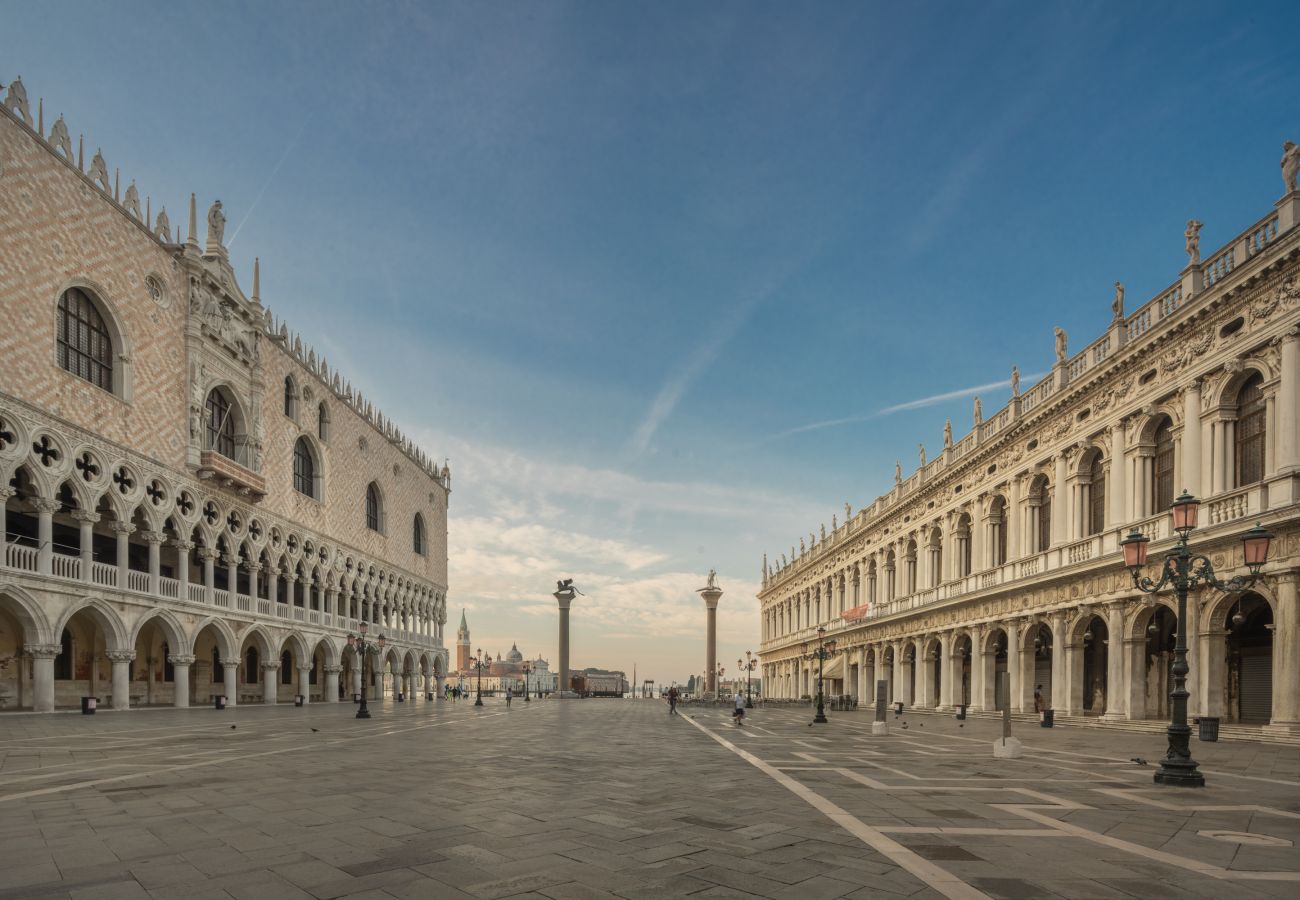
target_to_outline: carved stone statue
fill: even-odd
[[[1062,363],[1066,361],[1067,353],[1067,336],[1065,331],[1059,327],[1054,328],[1055,344],[1055,353],[1057,363]]]
[[[851,516],[851,504],[847,502],[844,505],[846,520],[846,524],[850,520]]]
[[[799,552],[800,556],[804,555],[806,551],[806,546],[803,538],[801,536],[800,541],[800,548]]]
[[[1125,290],[1124,285],[1119,281],[1115,281],[1115,296],[1112,305],[1113,316],[1116,321],[1124,317],[1124,302]]]
[[[208,227],[207,239],[209,244],[222,245],[226,220],[222,210],[222,204],[220,200],[216,200],[210,208],[207,215]]]
[[[894,477],[895,483],[897,484],[901,482],[901,462],[897,461],[896,462]]]
[[[820,524],[820,538],[823,543],[826,539],[826,531],[824,523]]]
[[[1185,249],[1189,258],[1189,265],[1194,265],[1200,263],[1199,236],[1203,224],[1196,220],[1190,219],[1187,224],[1185,232]]]
[[[832,532],[835,532],[838,528],[838,524],[837,515],[833,513],[832,520]]]
[[[154,229],[155,236],[162,242],[171,242],[170,226],[169,217],[163,207],[156,218],[156,223]]]
[[[1013,366],[1011,376],[1011,387],[1012,397],[1015,398],[1020,396],[1020,374],[1017,366]]]
[[[192,367],[191,374],[192,379],[190,401],[190,435],[192,440],[196,440],[200,437],[200,433],[205,402],[204,383],[206,379],[205,367],[201,364]]]
[[[918,443],[918,451],[920,467],[923,468],[926,464],[926,452],[923,443]]]
[[[977,426],[981,424],[983,420],[982,413],[982,403],[980,397],[976,396],[974,399],[973,408],[973,414],[974,424]]]
[[[709,589],[716,589],[716,571],[711,568],[708,573],[706,587]]]
[[[950,418],[945,422],[944,433],[944,448],[950,448],[953,443],[953,435],[951,421]]]
[[[583,593],[574,586],[572,577],[567,579],[557,580],[557,588],[556,593],[569,593],[571,596],[575,594],[581,595]]]
[[[1281,160],[1282,175],[1284,180],[1284,192],[1289,193],[1296,190],[1300,190],[1300,184],[1298,180],[1300,176],[1300,147],[1288,139],[1284,144],[1284,151]]]

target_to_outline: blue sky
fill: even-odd
[[[1056,324],[1079,349],[1105,329],[1114,280],[1126,282],[1130,310],[1173,281],[1184,264],[1182,228],[1190,216],[1205,222],[1202,247],[1217,247],[1263,215],[1279,195],[1281,141],[1300,138],[1294,8],[1289,4],[947,3],[309,3],[32,4],[0,1],[0,81],[18,74],[57,116],[181,222],[188,193],[224,200],[233,261],[246,275],[260,255],[263,299],[433,453],[451,457],[455,481],[451,512],[452,620],[467,606],[477,646],[555,656],[553,579],[572,574],[590,595],[575,605],[573,660],[678,681],[703,668],[703,605],[691,592],[712,565],[723,587],[720,661],[757,647],[756,589],[762,553],[778,554],[844,507],[865,505],[891,484],[895,458],[911,472],[919,440],[936,450],[948,415],[959,437],[970,428],[969,395],[872,417],[885,408],[1004,380],[1013,362],[1027,375],[1049,367]],[[984,391],[986,415],[1006,401],[1006,387]]]

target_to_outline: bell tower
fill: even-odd
[[[464,610],[462,610],[462,618],[457,633],[457,669],[462,672],[467,671],[470,667],[471,652],[470,647],[470,635]]]

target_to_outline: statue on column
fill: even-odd
[[[953,437],[951,420],[950,418],[945,422],[944,433],[944,445],[945,449],[950,448],[953,442]]]
[[[923,443],[918,443],[918,451],[920,467],[924,468],[926,464],[926,452]]]
[[[974,425],[979,426],[983,422],[982,413],[982,404],[980,396],[975,396],[973,406],[973,411]]]
[[[1011,386],[1012,397],[1016,398],[1020,396],[1020,374],[1017,366],[1013,365],[1010,382]]]
[[[894,477],[895,484],[901,483],[901,462],[897,461],[896,462]]]
[[[1059,327],[1054,328],[1056,363],[1062,363],[1066,361],[1067,353],[1067,336],[1065,331]]]
[[[716,589],[716,573],[715,569],[711,568],[708,573],[706,585],[707,589]]]
[[[1124,286],[1120,281],[1116,281],[1114,286],[1115,288],[1115,296],[1112,304],[1113,318],[1118,321],[1124,317],[1124,302],[1125,290]]]
[[[1200,262],[1199,239],[1199,233],[1204,224],[1194,219],[1189,219],[1185,232],[1185,249],[1189,258],[1189,265],[1195,265]]]
[[[1300,189],[1300,147],[1288,139],[1284,144],[1284,150],[1281,162],[1282,175],[1284,180],[1284,193],[1289,193]]]

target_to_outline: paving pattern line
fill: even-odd
[[[941,867],[935,865],[873,827],[869,826],[831,801],[807,787],[792,777],[778,770],[692,719],[686,718],[688,722],[706,735],[750,764],[787,789],[868,846],[880,853],[933,889],[952,900],[993,900],[990,897]]]
[[[1270,871],[1233,871],[1199,860],[1180,856],[1103,834],[1036,812],[1020,804],[989,804],[993,807],[1037,822],[1048,827],[1059,829],[1079,838],[1169,865],[1223,880],[1300,881],[1300,872]]]
[[[33,797],[67,792],[100,785],[138,779],[146,776],[193,769],[283,754],[308,749],[323,743],[318,741],[311,744],[302,744],[254,753],[223,757],[185,764],[165,766],[145,771],[38,789],[0,796],[0,803]],[[372,732],[347,738],[335,740],[329,743],[345,743],[367,739],[379,736],[413,731],[450,724],[470,724],[505,713],[490,713],[470,720],[444,720],[392,731]]]
[[[1232,805],[1176,804],[1143,795],[1140,791],[1132,789],[1116,789],[1096,788],[1096,792],[1109,795],[1129,801],[1133,801],[1174,812],[1249,812],[1287,818],[1300,819],[1300,813],[1292,812],[1275,808],[1253,804]]]

